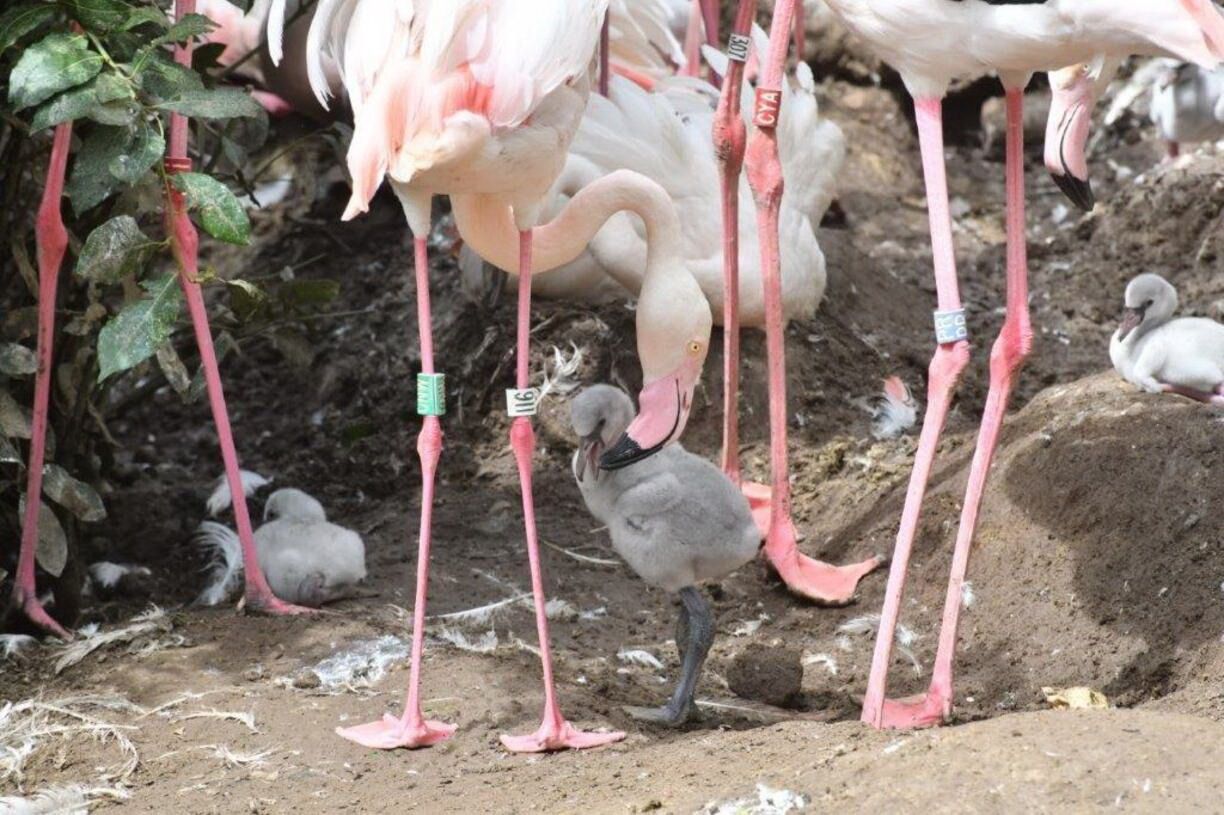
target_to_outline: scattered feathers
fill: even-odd
[[[660,670],[664,667],[657,657],[647,651],[640,649],[622,649],[618,651],[617,657],[623,662],[632,665]]]
[[[232,496],[226,475],[222,475],[215,483],[214,489],[207,500],[206,505],[207,510],[211,516],[216,516],[232,505]],[[270,483],[271,479],[266,478],[259,474],[252,471],[240,470],[240,477],[242,484],[244,496],[251,497],[256,491]]]
[[[877,439],[888,439],[898,437],[914,426],[917,420],[917,403],[909,389],[898,376],[890,376],[883,382],[883,395],[874,413],[873,436]]]

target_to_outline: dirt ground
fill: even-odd
[[[693,812],[731,800],[757,801],[757,783],[803,796],[813,811],[1214,811],[1224,776],[1222,529],[1212,509],[1224,498],[1221,414],[1194,403],[1136,393],[1108,371],[1107,345],[1126,280],[1140,271],[1161,271],[1180,288],[1184,311],[1219,318],[1224,310],[1224,156],[1209,148],[1165,166],[1147,131],[1124,119],[1093,151],[1098,209],[1085,217],[1067,208],[1041,166],[1039,138],[1029,145],[1029,241],[1035,353],[1022,376],[987,492],[971,572],[974,599],[962,623],[954,723],[937,731],[877,733],[856,722],[874,635],[838,629],[881,606],[885,575],[868,577],[851,608],[820,609],[789,595],[761,562],[710,588],[719,632],[699,693],[704,719],[675,732],[641,726],[621,706],[660,703],[679,667],[671,639],[675,604],[619,566],[569,478],[565,399],[554,392],[538,421],[537,504],[550,596],[570,603],[551,623],[561,708],[583,727],[627,730],[625,742],[599,751],[528,757],[505,754],[497,735],[534,729],[542,706],[531,608],[511,601],[486,620],[431,619],[423,685],[426,713],[459,724],[454,740],[426,751],[374,753],[335,737],[333,728],[400,711],[408,670],[400,658],[380,677],[329,689],[304,670],[355,645],[391,635],[407,642],[419,493],[412,377],[418,365],[410,243],[391,200],[354,225],[337,223],[344,189],[321,196],[318,205],[257,214],[259,253],[212,255],[220,272],[297,273],[341,282],[335,313],[304,325],[299,347],[254,340],[223,366],[243,466],[315,494],[334,520],[362,532],[369,550],[370,594],[314,619],[270,619],[186,606],[203,583],[203,558],[189,542],[220,464],[206,404],[185,405],[167,388],[111,428],[135,454],[120,465],[93,548],[154,569],[153,600],[172,611],[145,634],[98,650],[56,675],[57,645],[44,645],[0,664],[0,700],[61,702],[51,722],[95,720],[117,725],[139,755],[124,808],[137,812],[609,812]],[[787,330],[796,518],[808,553],[838,562],[891,551],[916,438],[873,440],[870,407],[883,377],[895,373],[923,394],[934,290],[917,148],[897,97],[883,90],[832,80],[823,87],[823,110],[845,128],[852,149],[839,201],[845,220],[821,229],[831,282],[819,315]],[[499,400],[512,375],[513,303],[504,295],[493,307],[463,296],[450,258],[439,257],[434,278],[437,342],[452,391],[435,526],[429,614],[444,615],[515,597],[529,586],[514,468]],[[912,562],[902,619],[914,638],[893,667],[890,694],[922,691],[933,658],[953,539],[986,386],[988,347],[1003,318],[1003,170],[1001,145],[959,133],[948,157],[961,278],[975,349],[937,461]],[[541,301],[535,305],[535,378],[552,365],[553,346],[585,352],[576,380],[639,386],[630,312],[619,303],[597,309]],[[123,761],[122,741],[50,736],[27,758],[21,788],[97,782]],[[803,668],[801,693],[786,710],[736,696],[725,681],[736,655],[750,646],[797,649]],[[768,469],[763,338],[746,335],[742,453],[749,473],[763,479]],[[717,332],[685,445],[712,458],[718,452],[721,339]],[[1088,686],[1104,692],[1116,710],[1050,711],[1042,687]],[[115,630],[143,607],[126,599],[92,608],[88,618]],[[654,655],[662,669],[618,656],[634,649]]]

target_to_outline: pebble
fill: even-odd
[[[784,646],[771,646],[752,643],[733,658],[726,677],[730,689],[742,698],[761,702],[774,706],[787,708],[794,707],[800,702],[803,671],[801,661],[801,652],[797,649]]]

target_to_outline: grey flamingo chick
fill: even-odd
[[[272,492],[265,505],[265,523],[253,534],[259,563],[276,595],[291,602],[314,608],[329,602],[353,596],[366,574],[364,542],[356,532],[329,522],[320,502],[300,489],[286,488]],[[200,527],[196,537],[199,544],[214,551],[217,564],[214,579],[197,600],[202,604],[213,605],[225,599],[236,584],[243,565],[237,533],[222,524],[205,521]]]
[[[1150,393],[1171,392],[1224,407],[1224,325],[1206,318],[1191,317],[1173,318],[1178,306],[1177,290],[1158,274],[1144,273],[1132,279],[1126,289],[1124,314],[1120,326],[1111,338],[1110,357],[1116,370],[1123,378]]]
[[[614,549],[646,583],[680,595],[681,607],[675,639],[682,659],[682,675],[670,699],[663,708],[625,708],[636,719],[675,726],[690,718],[698,678],[714,637],[714,621],[711,609],[697,586],[706,581],[724,577],[756,556],[762,538],[744,495],[717,466],[684,450],[678,442],[667,446],[654,455],[622,469],[601,472],[598,463],[601,453],[618,440],[635,416],[633,402],[623,391],[608,385],[595,385],[579,393],[571,402],[571,425],[581,441],[571,467],[590,513],[608,526]]]

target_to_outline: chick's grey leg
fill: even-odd
[[[682,664],[685,659],[689,644],[690,630],[690,624],[688,607],[681,602],[679,614],[676,621],[675,638],[675,643],[679,659]]]
[[[687,722],[693,711],[696,686],[705,660],[713,641],[714,627],[713,614],[708,604],[695,587],[688,587],[680,591],[682,605],[681,620],[677,626],[687,630],[686,645],[682,650],[683,656],[681,677],[669,702],[663,708],[646,708],[630,707],[625,710],[636,719],[675,726]]]

